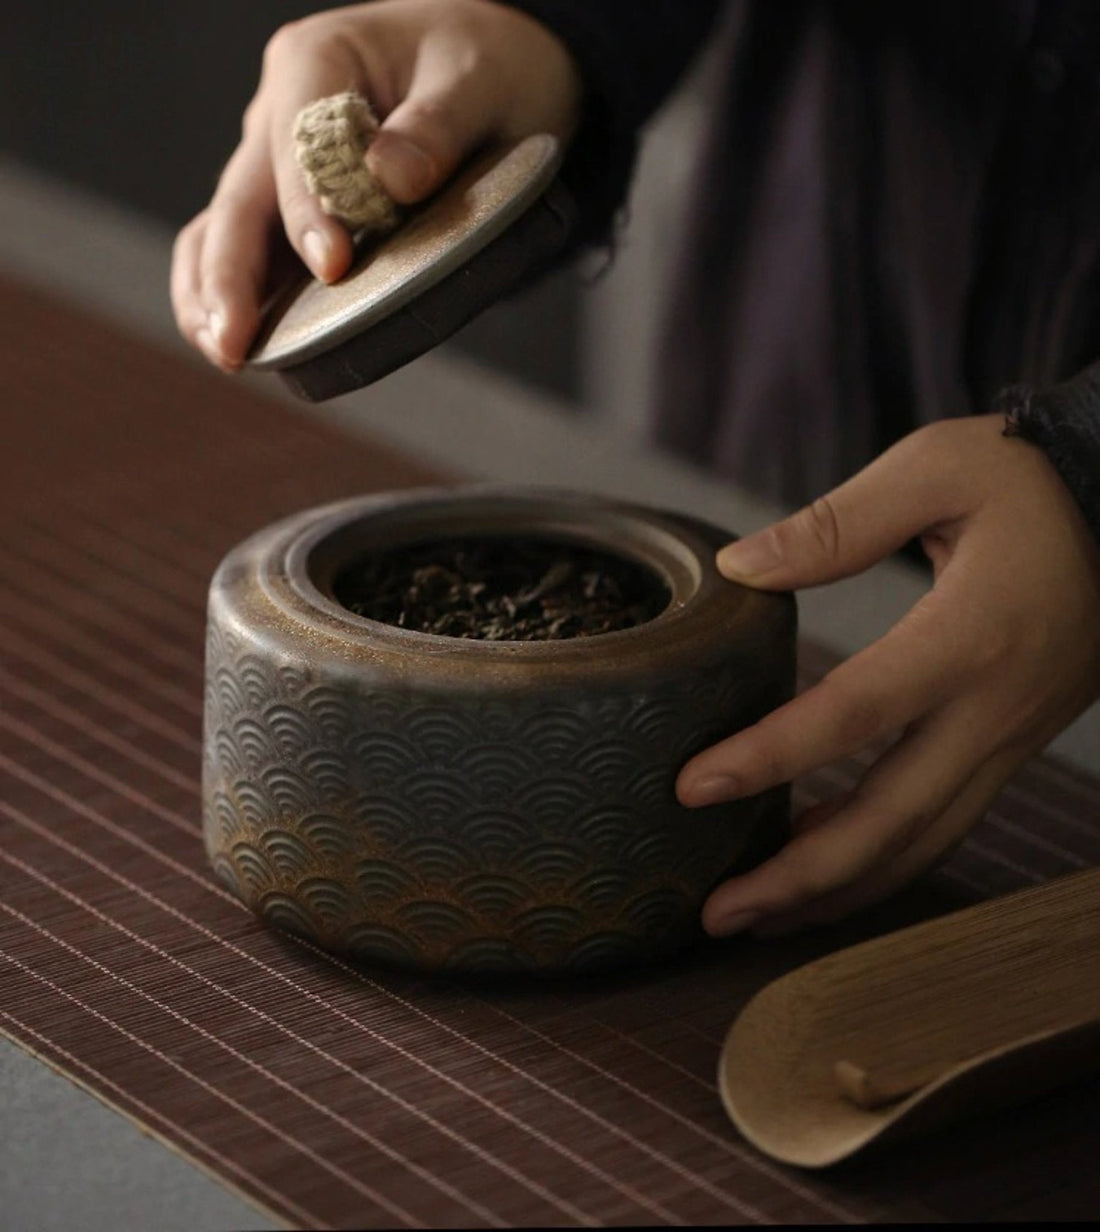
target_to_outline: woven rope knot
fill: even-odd
[[[293,131],[296,159],[311,193],[319,198],[323,210],[352,229],[379,232],[391,231],[400,221],[397,206],[366,166],[364,156],[380,126],[367,100],[356,92],[346,92],[317,100],[301,109],[295,119]]]

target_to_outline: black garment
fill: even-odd
[[[576,239],[582,243],[606,243],[611,233],[613,216],[625,198],[636,152],[639,130],[675,86],[691,60],[700,49],[723,7],[719,0],[589,0],[507,0],[551,29],[569,46],[579,65],[586,90],[583,122],[571,148],[564,175],[582,211]]]
[[[726,7],[707,0],[512,0],[561,35],[577,56],[587,89],[585,118],[565,173],[584,210],[583,239],[607,238],[627,187],[639,129],[725,15],[726,68],[694,192],[695,220],[676,282],[662,359],[657,431],[662,442],[789,504],[831,487],[921,422],[991,409],[999,388],[1014,384],[1012,428],[1048,452],[1100,538],[1100,379],[1075,373],[1100,354],[1100,9],[1094,0],[894,0],[751,0]]]

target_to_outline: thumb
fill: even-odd
[[[394,200],[405,205],[418,202],[437,190],[499,123],[494,110],[489,74],[460,67],[462,60],[442,41],[425,40],[419,54],[407,95],[385,118],[367,153],[366,166]]]
[[[717,568],[727,578],[762,589],[793,589],[833,581],[859,573],[953,513],[957,500],[945,489],[933,459],[918,447],[913,435],[881,456],[847,482],[787,518],[722,548],[717,555]]]

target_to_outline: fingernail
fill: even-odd
[[[323,271],[329,255],[329,244],[327,238],[318,230],[311,228],[302,235],[302,247],[307,264],[315,275],[319,278],[323,278]]]
[[[437,178],[437,166],[435,160],[417,144],[398,134],[382,133],[367,156],[368,169],[379,178],[392,196],[401,201],[419,199],[433,187]]]
[[[196,333],[196,340],[201,350],[211,359],[215,362],[221,363],[221,354],[212,334],[208,327],[203,327]]]
[[[207,329],[209,333],[216,342],[220,343],[226,326],[226,316],[224,312],[221,308],[215,308],[208,314],[207,321]]]
[[[721,917],[711,925],[709,930],[712,935],[718,937],[727,937],[743,931],[752,925],[758,917],[758,913],[750,910],[745,910],[730,913]]]
[[[732,777],[725,775],[715,775],[705,778],[691,786],[688,790],[688,794],[693,806],[702,806],[715,803],[734,798],[738,795],[738,785]]]
[[[721,549],[717,555],[717,567],[724,576],[738,578],[751,578],[768,572],[778,566],[781,562],[773,537],[762,533],[749,536],[734,542]]]

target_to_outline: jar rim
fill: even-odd
[[[598,643],[605,647],[650,634],[656,625],[675,618],[698,593],[704,578],[698,554],[681,536],[662,524],[656,511],[570,491],[465,486],[459,489],[413,489],[381,507],[372,502],[356,514],[345,505],[319,520],[285,546],[282,569],[289,585],[303,600],[350,628],[389,638],[411,648],[461,644],[469,653],[490,655],[559,656],[571,642]],[[465,639],[404,628],[353,613],[334,596],[332,583],[341,570],[372,548],[394,548],[436,537],[440,539],[481,535],[538,537],[603,551],[637,565],[656,576],[670,596],[662,611],[640,625],[580,639],[556,639],[536,641]]]

